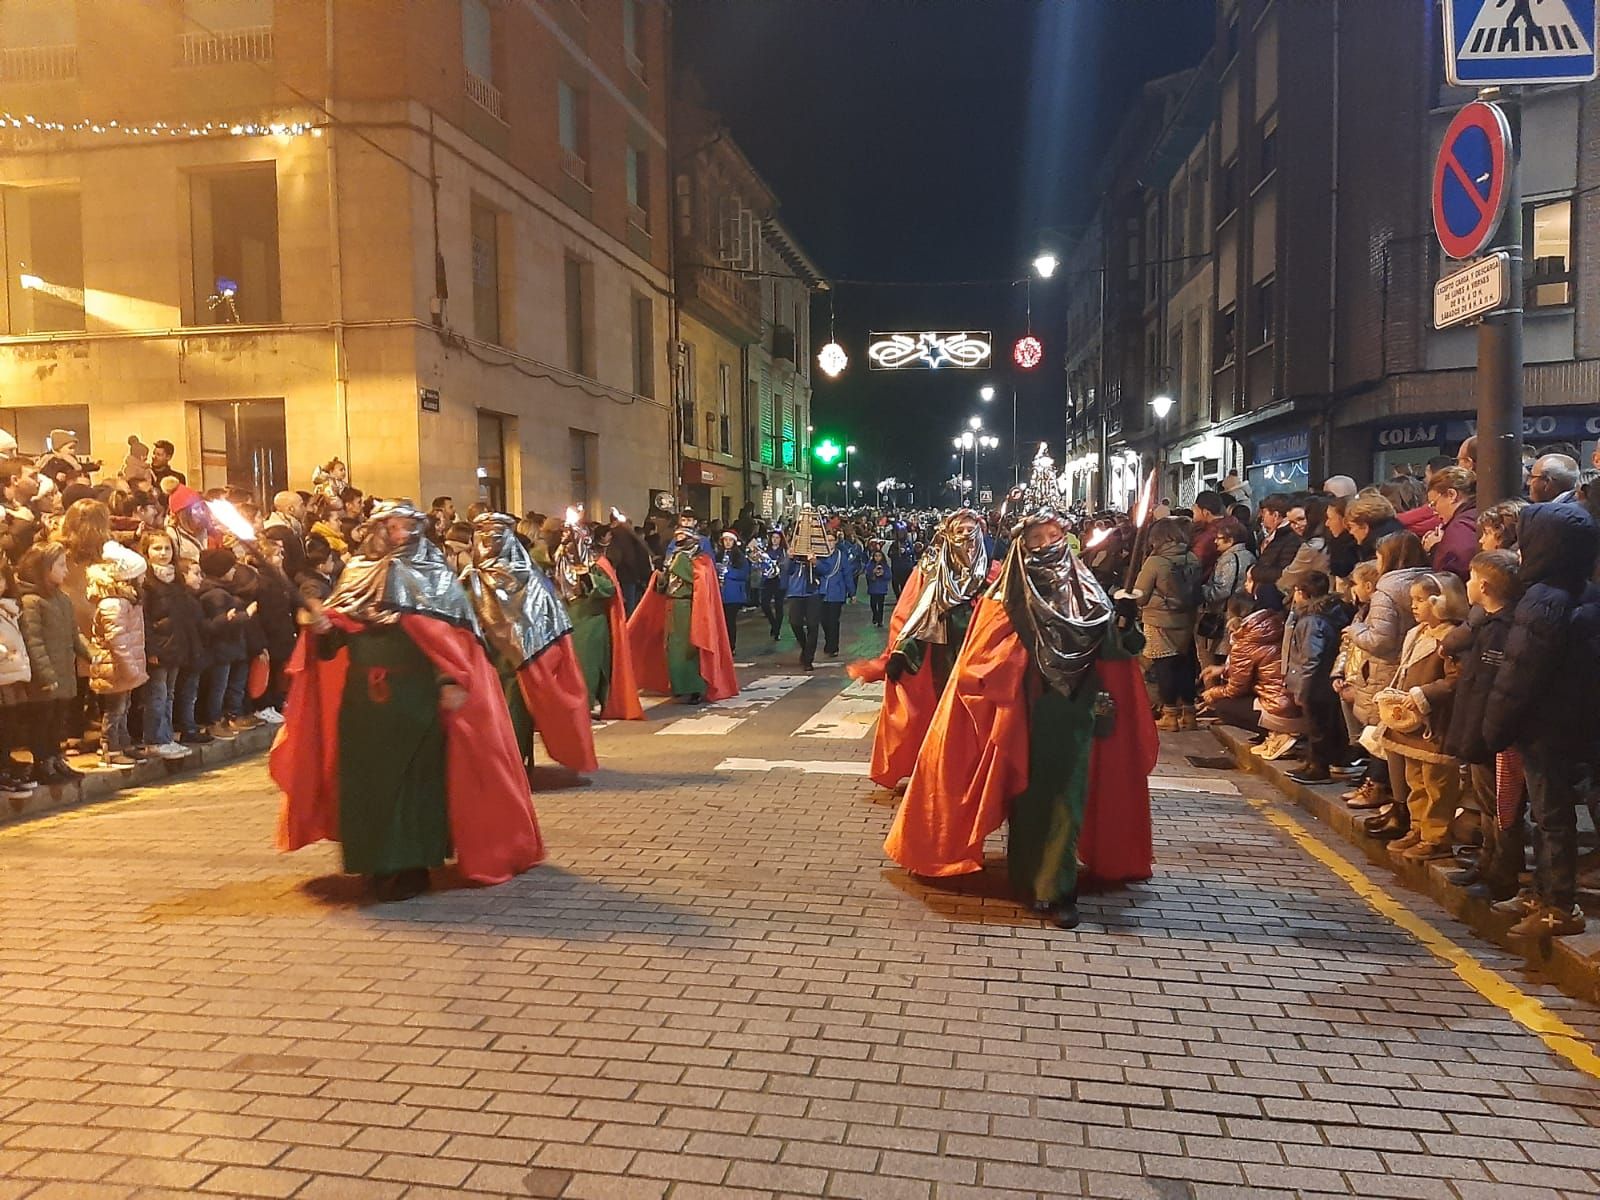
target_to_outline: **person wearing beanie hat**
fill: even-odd
[[[132,492],[148,494],[153,490],[155,483],[149,460],[149,447],[140,441],[137,435],[130,435],[127,440],[129,448],[119,470],[119,476]]]
[[[168,511],[166,527],[173,540],[179,559],[198,562],[201,554],[208,547],[208,519],[200,495],[187,485],[170,476],[162,480],[161,487],[166,494]]]

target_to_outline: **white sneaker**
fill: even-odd
[[[269,707],[263,709],[257,710],[254,715],[260,719],[270,724],[280,724],[284,723],[285,719],[275,708]]]
[[[189,757],[191,753],[190,748],[175,742],[170,742],[155,748],[155,753],[160,757],[167,760],[175,760]]]

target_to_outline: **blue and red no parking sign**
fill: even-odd
[[[1513,161],[1510,129],[1502,110],[1494,104],[1478,101],[1466,105],[1452,121],[1445,134],[1435,168],[1432,195],[1433,223],[1444,252],[1453,259],[1470,259],[1482,251],[1493,238],[1504,213]]]

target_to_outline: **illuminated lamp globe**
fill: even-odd
[[[1023,337],[1016,342],[1013,351],[1014,362],[1022,369],[1029,370],[1036,368],[1043,360],[1043,346],[1038,338],[1030,334]]]
[[[1163,420],[1170,414],[1175,402],[1171,396],[1163,393],[1156,396],[1150,401],[1150,406],[1159,420]]]
[[[818,366],[825,375],[830,378],[837,378],[846,368],[848,364],[848,357],[843,347],[836,342],[830,342],[822,348],[818,355]]]

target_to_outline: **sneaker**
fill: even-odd
[[[51,782],[72,782],[84,778],[84,773],[72,767],[63,755],[58,755],[47,764],[47,769],[52,777]]]
[[[1283,758],[1295,749],[1298,740],[1294,735],[1283,733],[1276,735],[1277,741],[1269,744],[1266,752],[1261,756],[1269,761],[1273,761]]]
[[[237,732],[245,731],[261,727],[267,723],[260,718],[252,715],[241,715],[227,720],[228,727]]]
[[[155,747],[155,754],[159,757],[166,760],[176,760],[185,758],[190,756],[192,752],[189,748],[176,742],[171,742]]]
[[[262,721],[266,723],[275,725],[284,723],[285,718],[280,714],[276,708],[268,707],[256,711],[254,715]]]
[[[1531,908],[1524,917],[1507,931],[1508,936],[1517,938],[1566,936],[1582,932],[1586,925],[1586,917],[1578,908],[1566,909],[1539,904]]]
[[[138,760],[123,752],[115,752],[97,759],[94,769],[99,771],[112,770],[121,770],[133,767],[138,764]]]
[[[30,794],[35,790],[37,785],[28,777],[28,769],[12,766],[0,772],[0,789],[26,794]]]
[[[1491,907],[1497,913],[1508,916],[1523,917],[1540,906],[1537,895],[1529,888],[1524,888],[1511,898],[1494,903]]]
[[[1387,792],[1374,780],[1369,779],[1364,781],[1353,791],[1344,793],[1344,798],[1348,808],[1354,811],[1362,811],[1379,807],[1388,801]]]
[[[227,720],[220,720],[209,727],[208,732],[211,738],[215,740],[230,741],[236,737],[236,732]]]

